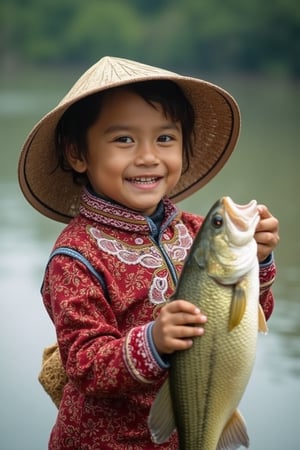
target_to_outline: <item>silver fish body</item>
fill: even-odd
[[[179,280],[174,299],[185,299],[196,305],[208,318],[203,336],[194,339],[193,345],[189,350],[175,352],[170,359],[171,366],[168,379],[154,403],[150,414],[149,425],[154,441],[158,443],[167,440],[175,426],[178,433],[180,450],[207,450],[236,449],[243,445],[248,448],[249,440],[245,423],[237,408],[248,383],[255,359],[258,327],[266,331],[263,313],[259,308],[259,283],[257,249],[254,234],[259,217],[255,200],[244,206],[237,205],[228,197],[223,197],[212,207],[195,239]]]

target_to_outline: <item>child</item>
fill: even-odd
[[[174,203],[185,198],[207,183],[223,166],[234,148],[239,133],[239,110],[233,98],[220,88],[204,81],[178,75],[167,71],[124,59],[104,57],[81,77],[58,106],[38,123],[25,143],[19,162],[19,179],[24,195],[37,210],[48,217],[68,224],[58,238],[46,269],[42,292],[44,304],[55,326],[61,359],[68,377],[49,442],[49,449],[177,449],[177,436],[175,432],[166,444],[156,445],[151,441],[147,420],[151,404],[168,371],[168,354],[191,347],[195,337],[203,335],[206,317],[185,299],[165,303],[173,292],[193,239],[202,224],[203,218],[177,209]],[[260,219],[255,235],[260,263],[261,303],[267,319],[272,312],[273,298],[270,288],[276,274],[272,253],[278,241],[278,223],[265,206],[259,205]]]

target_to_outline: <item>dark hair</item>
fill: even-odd
[[[65,171],[72,172],[73,180],[78,184],[86,184],[88,181],[85,174],[81,174],[73,170],[69,164],[66,155],[66,149],[67,145],[72,144],[79,157],[87,154],[87,145],[86,138],[88,129],[95,123],[101,111],[101,101],[104,95],[113,89],[126,89],[134,92],[155,108],[155,103],[160,104],[165,115],[170,118],[175,122],[179,121],[182,127],[183,141],[184,171],[188,170],[190,158],[192,155],[192,137],[194,125],[194,112],[192,107],[177,84],[168,80],[149,80],[151,81],[138,82],[111,89],[91,95],[79,100],[67,109],[60,120],[56,128],[55,142],[58,161],[58,166]]]

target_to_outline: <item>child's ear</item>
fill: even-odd
[[[69,164],[72,168],[74,170],[79,173],[83,173],[86,172],[87,168],[87,164],[85,159],[83,156],[79,156],[73,144],[69,144],[66,148],[66,157]]]

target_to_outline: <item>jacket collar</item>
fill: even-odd
[[[153,232],[153,223],[157,224],[161,224],[161,229],[165,229],[169,224],[179,213],[178,208],[173,204],[171,200],[166,197],[162,200],[154,214],[150,218],[127,208],[122,205],[118,204],[103,198],[94,193],[88,188],[84,188],[82,193],[80,205],[80,214],[89,219],[102,224],[107,225],[127,231],[138,232],[148,234]]]

